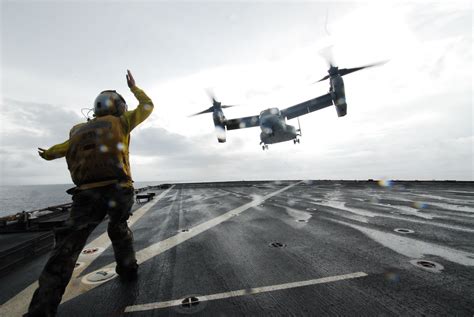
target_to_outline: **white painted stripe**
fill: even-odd
[[[206,231],[235,216],[253,207],[257,206],[266,200],[300,183],[294,183],[265,196],[257,198],[250,202],[225,213],[192,228],[186,232],[181,232],[171,237],[153,244],[148,247],[137,252],[136,256],[138,263],[142,263],[176,246],[196,236],[197,235]],[[115,262],[110,264],[94,272],[88,274],[94,274],[98,271],[115,266]],[[87,279],[87,275],[83,277],[83,281]]]
[[[474,266],[474,253],[467,252],[462,250],[455,249],[448,246],[427,242],[412,238],[372,228],[325,217],[322,217],[328,220],[337,223],[353,228],[361,232],[371,239],[379,244],[409,258],[416,259],[422,258],[428,255],[438,256],[452,262],[467,266]]]
[[[26,312],[34,292],[38,286],[38,282],[36,281],[24,289],[2,305],[0,307],[0,316],[19,316]],[[97,252],[97,253],[84,256],[80,255],[78,260],[84,264],[74,270],[73,274],[65,292],[65,296],[70,292],[71,288],[80,285],[80,280],[78,277],[102,252]],[[130,227],[143,216],[157,203],[168,194],[168,193],[174,186],[174,185],[164,191],[152,201],[137,209],[130,218],[129,223]],[[93,248],[95,247],[105,249],[110,246],[111,242],[106,231],[84,247],[86,248]]]
[[[437,222],[418,220],[420,219],[414,219],[406,217],[401,216],[385,215],[384,215],[380,217],[382,217],[405,221],[427,225],[437,227],[453,230],[474,233],[474,229],[460,226],[447,224]]]
[[[152,245],[137,252],[136,256],[139,263],[141,263],[170,249],[205,231],[210,229],[219,224],[233,217],[234,215],[239,214],[253,207],[257,206],[266,200],[301,183],[302,182],[297,182],[285,187],[265,196],[254,199],[252,202],[245,204],[226,213],[194,227],[188,232],[181,232],[176,235]],[[91,284],[81,283],[80,285],[76,285],[65,297],[64,295],[62,302],[65,302],[91,290],[102,284]],[[115,267],[115,261],[91,273],[90,274],[94,274],[98,271]],[[89,274],[82,278],[83,280],[87,279]],[[114,279],[113,278],[103,282],[105,283]]]
[[[321,278],[297,282],[261,287],[233,291],[209,295],[201,296],[198,297],[199,301],[202,302],[223,299],[242,296],[289,289],[313,285],[335,282],[345,280],[358,278],[367,276],[367,274],[363,272],[358,272],[347,274]],[[157,302],[130,306],[126,307],[125,312],[131,312],[144,311],[181,305],[184,298],[162,302]]]
[[[137,254],[137,258],[140,263],[144,262],[155,256],[172,248],[192,238],[201,233],[206,231],[239,214],[253,207],[257,206],[266,200],[283,192],[300,183],[295,183],[262,197],[257,198],[250,202],[203,223],[191,228],[191,230],[187,232],[181,232],[174,236],[154,244],[144,249],[140,250]]]
[[[404,216],[393,215],[363,210],[362,209],[352,208],[345,207],[345,202],[339,201],[329,201],[325,203],[315,203],[316,206],[327,206],[335,209],[340,210],[363,217],[380,217],[411,222],[443,228],[454,230],[474,233],[474,229],[460,226],[447,224],[425,220],[411,218]],[[322,209],[322,211],[326,212],[346,218],[351,219],[343,215],[336,212],[326,209]],[[354,220],[363,222],[367,223],[368,222],[361,219],[352,219]]]

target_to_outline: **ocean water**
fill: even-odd
[[[53,185],[32,185],[10,186],[0,186],[0,217],[15,214],[22,211],[29,211],[44,208],[51,206],[72,202],[71,195],[67,194],[66,190],[75,186],[70,184],[57,184]],[[135,189],[151,185],[158,185],[165,182],[135,182],[134,185]]]

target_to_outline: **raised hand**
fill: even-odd
[[[130,71],[131,70],[127,70],[127,76],[126,74],[127,84],[129,88],[132,88],[136,86],[135,81]]]

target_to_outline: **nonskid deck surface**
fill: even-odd
[[[126,284],[113,274],[114,260],[104,223],[98,227],[87,243],[88,254],[82,254],[74,276],[68,287],[58,312],[58,316],[164,316],[190,314],[205,316],[216,315],[457,315],[473,316],[474,309],[474,191],[472,184],[452,183],[396,183],[388,188],[365,182],[294,182],[243,183],[232,186],[194,186],[176,185],[170,189],[157,191],[157,199],[136,208],[130,224],[134,234],[137,256],[140,263],[138,280]],[[37,278],[46,260],[45,256],[1,279],[1,316],[21,315],[28,304]]]

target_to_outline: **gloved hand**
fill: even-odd
[[[126,74],[127,84],[129,88],[132,88],[136,86],[135,81],[130,71],[131,70],[127,70],[127,76]]]
[[[46,150],[42,148],[38,148],[38,153],[41,158],[46,159],[45,156],[45,154]]]

